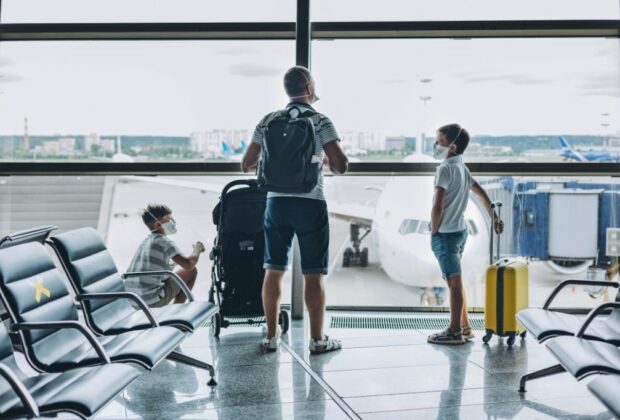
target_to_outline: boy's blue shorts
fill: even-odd
[[[444,278],[461,274],[461,260],[468,234],[466,229],[458,232],[440,233],[433,234],[431,238],[431,244],[432,250],[436,257],[441,269]]]
[[[273,197],[267,199],[267,203],[264,221],[265,241],[264,268],[285,271],[288,267],[288,255],[291,247],[293,235],[297,235],[300,249],[302,274],[327,274],[329,242],[329,223],[326,202],[322,200],[293,197]]]

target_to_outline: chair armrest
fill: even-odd
[[[150,310],[146,304],[137,294],[130,292],[106,292],[102,293],[96,293],[80,294],[76,295],[76,300],[80,302],[88,300],[105,299],[128,299],[134,301],[138,305],[149,321],[152,327],[159,327],[159,324],[154,315]]]
[[[577,280],[569,279],[561,282],[556,286],[547,299],[543,305],[543,309],[547,310],[559,292],[564,288],[569,285],[584,285],[595,286],[612,287],[617,288],[620,286],[618,282],[606,281],[597,281],[581,280]]]
[[[575,336],[579,337],[583,337],[588,327],[593,321],[596,317],[609,308],[620,309],[620,302],[606,302],[591,310],[588,315],[586,319]]]
[[[40,329],[45,330],[76,329],[87,339],[97,353],[104,364],[108,364],[111,363],[110,359],[102,345],[99,342],[94,334],[83,325],[77,321],[54,321],[52,322],[25,322],[12,324],[11,328],[15,331],[19,331],[36,330]]]
[[[124,273],[121,277],[124,279],[131,277],[137,277],[147,275],[169,275],[176,282],[179,287],[187,297],[190,302],[195,300],[190,290],[186,284],[175,272],[171,271],[167,271],[156,271],[134,272],[130,272]]]
[[[39,417],[40,415],[38,407],[31,394],[21,382],[9,368],[3,364],[0,363],[0,374],[9,384],[18,396],[24,406],[32,417]]]

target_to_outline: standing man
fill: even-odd
[[[268,114],[256,126],[251,143],[245,153],[241,163],[242,170],[246,173],[257,168],[259,185],[268,192],[264,224],[265,232],[265,250],[264,267],[266,271],[262,292],[263,304],[267,325],[267,335],[261,344],[263,351],[269,352],[277,350],[279,342],[278,318],[282,279],[288,266],[288,255],[294,234],[298,236],[302,269],[305,281],[305,303],[309,312],[311,336],[309,348],[312,355],[340,349],[342,345],[340,341],[323,335],[323,326],[325,307],[325,294],[322,275],[327,274],[329,239],[329,219],[323,189],[322,165],[327,163],[334,174],[344,174],[348,169],[348,160],[339,145],[338,133],[330,119],[314,110],[312,104],[319,99],[316,94],[314,81],[308,69],[299,65],[289,69],[284,76],[284,88],[290,101],[285,109]]]

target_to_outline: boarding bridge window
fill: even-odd
[[[435,162],[432,151],[438,127],[453,122],[459,123],[470,132],[471,140],[462,158],[468,162],[620,162],[620,50],[617,39],[595,38],[504,38],[463,40],[445,39],[381,39],[313,41],[313,73],[321,100],[316,105],[318,110],[330,117],[339,131],[342,146],[353,161]],[[351,60],[365,62],[353,72],[347,70]],[[360,86],[367,100],[354,102],[346,99],[360,95]],[[427,7],[429,2],[407,2]]]
[[[282,76],[294,55],[294,41],[101,41],[93,42],[71,41],[19,42],[3,43],[0,52],[0,61],[3,66],[0,111],[3,117],[0,133],[0,160],[38,161],[125,162],[179,161],[188,162],[238,162],[249,143],[255,126],[265,114],[282,107],[287,100],[282,87]]]
[[[4,0],[2,4],[2,23],[71,23],[182,22],[274,22],[295,20],[295,2],[288,0],[231,0],[223,1],[185,0],[181,3],[174,0],[108,0],[104,1],[96,0]]]
[[[418,233],[423,234],[430,234],[431,232],[431,225],[429,221],[421,221],[418,228]]]
[[[399,228],[399,232],[401,235],[405,235],[413,233],[415,233],[417,230],[419,222],[418,220],[410,219],[407,219],[403,220]]]
[[[468,219],[465,221],[467,226],[468,235],[473,236],[477,235],[478,234],[478,230],[474,221],[470,219]]]

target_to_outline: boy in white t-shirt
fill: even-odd
[[[492,216],[491,202],[486,192],[473,178],[463,162],[462,155],[470,141],[469,133],[458,124],[450,124],[437,129],[437,139],[433,151],[434,157],[442,162],[437,168],[434,185],[435,189],[431,217],[431,246],[439,264],[444,278],[447,282],[450,292],[450,324],[447,329],[429,336],[427,341],[437,344],[464,344],[466,339],[473,339],[473,333],[469,324],[465,293],[461,276],[461,260],[467,237],[467,227],[465,223],[464,214],[468,204],[470,191],[479,196],[483,204]],[[503,222],[495,215],[494,230],[498,233],[503,232]]]

